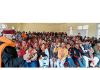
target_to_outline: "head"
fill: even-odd
[[[12,40],[12,36],[14,35],[15,31],[16,30],[3,30],[3,33],[2,31],[3,36],[8,38],[8,39]]]
[[[66,48],[66,44],[64,43],[62,43],[61,46],[62,48]]]
[[[78,33],[78,37],[79,36],[82,34]]]
[[[31,46],[29,46],[28,50],[32,50],[34,48]]]
[[[100,52],[100,41],[98,41],[96,45],[97,50],[99,50]]]
[[[85,43],[87,45],[90,43],[89,40],[86,40]]]
[[[67,44],[67,48],[68,50],[71,46],[68,42]]]
[[[44,51],[45,51],[46,47],[47,46],[43,43],[41,46],[41,50]]]
[[[79,44],[75,44],[75,48],[79,49],[77,48],[79,48]]]

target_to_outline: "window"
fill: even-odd
[[[2,28],[6,28],[6,25],[4,24],[2,24]]]
[[[100,24],[98,24],[98,25],[97,28],[98,26],[97,38],[100,38]]]
[[[69,34],[72,35],[73,35],[73,31],[71,26],[69,29]]]
[[[98,24],[98,28],[100,28],[100,24]]]
[[[84,29],[88,29],[88,25],[84,25],[83,28]]]
[[[83,36],[88,36],[88,25],[84,25],[82,26],[78,26],[77,29],[78,29],[77,32],[81,34]]]
[[[78,29],[82,29],[82,26],[78,26],[77,30]]]
[[[3,29],[7,27],[8,26],[4,24],[0,24],[0,29]]]
[[[5,24],[0,24],[0,36],[3,34],[1,33],[3,29],[7,27],[7,25]]]

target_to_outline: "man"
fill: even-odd
[[[49,56],[50,60],[50,67],[57,67],[57,62],[56,64],[57,56],[57,52],[54,53],[54,49],[56,48],[56,43],[53,43],[53,41],[50,47],[50,58]]]
[[[99,68],[100,66],[100,41],[98,41],[94,48],[94,52],[95,56],[97,56],[99,60],[98,64],[97,65]]]
[[[90,66],[95,67],[97,64],[99,60],[96,56],[93,55],[94,51],[94,50],[89,43],[89,41],[85,41],[87,42],[82,46],[81,47],[83,51],[84,55],[83,58],[84,58],[86,62],[85,67],[89,67],[89,61],[92,61],[92,63],[90,63]]]
[[[15,31],[13,30],[3,30],[3,36],[0,37],[0,67],[22,67],[24,62],[25,61],[21,58],[18,58],[18,57],[15,47],[15,43],[10,39],[12,39],[12,35],[13,35]]]
[[[90,54],[89,56],[90,49],[92,49],[91,45],[88,43],[91,43],[87,40],[86,39],[84,44],[80,44],[81,47],[84,54],[83,58],[84,58],[86,62],[85,67],[89,67],[89,58]]]

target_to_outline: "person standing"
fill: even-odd
[[[24,65],[23,66],[24,62],[24,61],[22,57],[18,57],[17,52],[15,46],[15,44],[12,40],[12,35],[13,35],[15,31],[13,30],[3,30],[2,34],[3,32],[3,36],[0,37],[0,67],[23,67]]]

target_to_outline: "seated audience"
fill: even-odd
[[[29,32],[31,31],[27,32],[24,31],[22,32],[19,31],[15,33],[12,37],[16,44],[16,49],[19,57],[23,58],[25,61],[25,66],[28,67],[41,67],[45,68],[50,67],[58,68],[63,67],[61,68],[68,67],[87,67],[85,68],[90,67],[100,67],[100,49],[99,51],[100,47],[99,49],[100,44],[99,39],[98,39],[94,37],[82,37],[80,33],[77,34],[79,35],[73,36],[68,36],[66,32]]]

